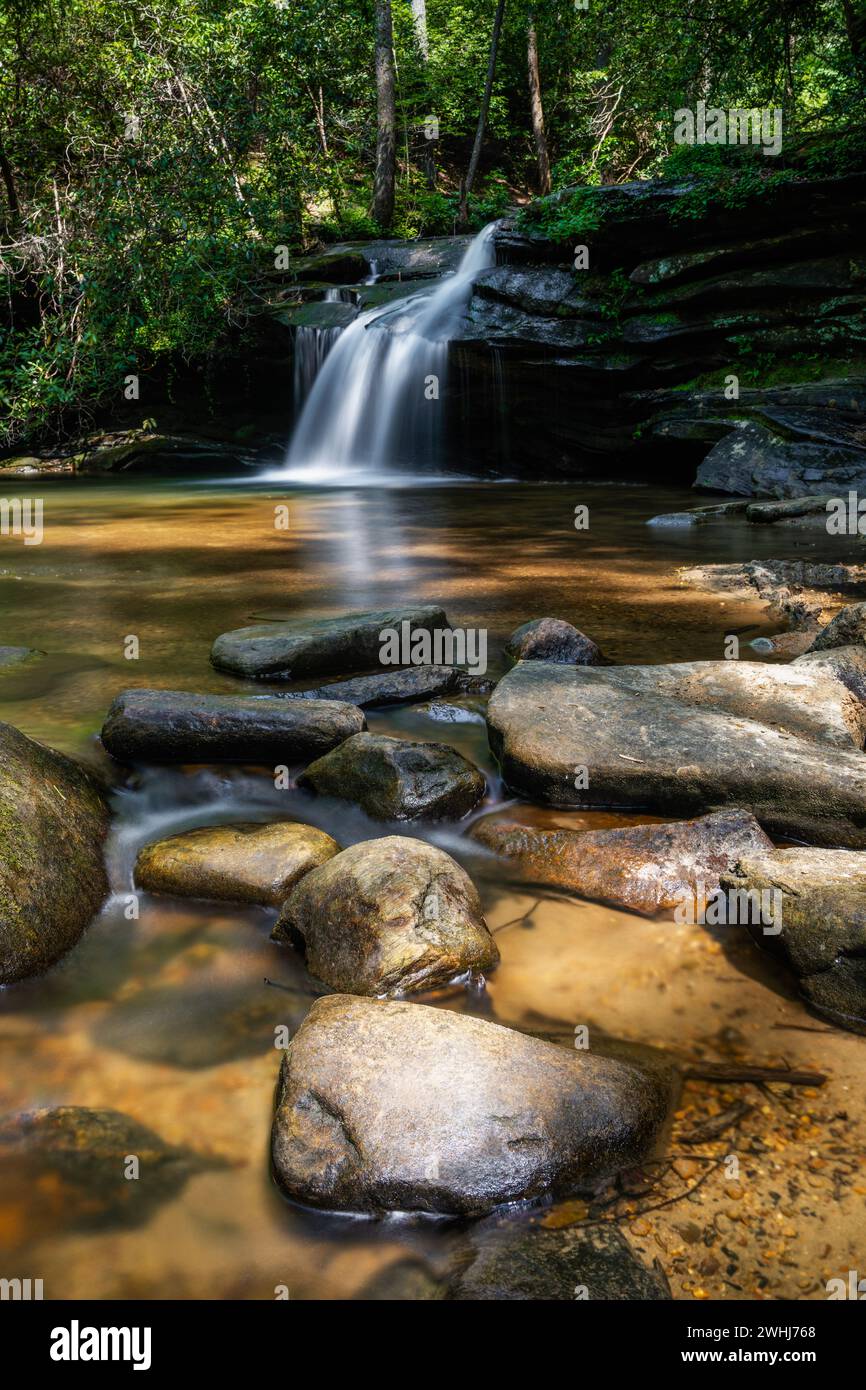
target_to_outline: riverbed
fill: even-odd
[[[679,567],[766,558],[847,559],[823,531],[752,527],[728,521],[676,529],[647,527],[649,517],[695,505],[688,490],[657,487],[434,482],[414,487],[299,489],[249,475],[238,479],[40,479],[46,534],[38,547],[4,536],[0,556],[3,642],[43,650],[41,661],[0,674],[0,717],[35,738],[106,769],[96,737],[113,695],[133,685],[242,694],[252,687],[211,668],[207,654],[218,633],[268,618],[329,615],[421,602],[442,603],[453,626],[486,628],[491,679],[504,671],[502,648],[512,629],[533,616],[552,615],[576,624],[615,662],[652,663],[722,657],[726,636],[738,634],[744,659],[759,659],[748,643],[779,628],[761,603],[700,592],[681,581]],[[362,1221],[300,1210],[282,1199],[269,1177],[268,1138],[278,1061],[273,1029],[298,1026],[316,991],[293,952],[269,941],[272,911],[142,896],[137,920],[125,916],[135,852],[152,838],[219,821],[295,816],[324,827],[344,845],[387,832],[355,809],[274,787],[272,775],[253,767],[142,769],[114,792],[115,826],[108,849],[113,897],[78,947],[48,974],[0,993],[0,1086],[3,1112],[68,1104],[120,1110],[213,1162],[137,1226],[81,1231],[70,1225],[63,1193],[7,1183],[0,1193],[0,1234],[22,1275],[44,1278],[46,1298],[273,1298],[281,1287],[294,1299],[367,1297],[379,1287],[405,1297],[446,1267],[461,1233],[454,1223],[400,1218]],[[693,1059],[819,1068],[830,1078],[823,1088],[687,1085],[674,1126],[671,1163],[646,1175],[647,1191],[618,1192],[593,1211],[564,1203],[529,1215],[552,1225],[616,1218],[645,1262],[660,1261],[677,1298],[825,1297],[824,1281],[854,1268],[866,1234],[861,1040],[818,1021],[799,1003],[790,984],[737,928],[716,929],[651,920],[593,904],[505,889],[484,861],[467,856],[464,824],[410,829],[459,857],[475,875],[503,962],[481,991],[450,990],[421,1000],[530,1029],[570,1033],[579,1024]],[[489,794],[477,817],[505,807],[546,823],[599,827],[653,818],[521,810],[509,802],[488,751],[484,726],[468,701],[462,721],[446,722],[413,708],[367,712],[371,729],[454,744],[487,773]],[[742,1099],[752,1108],[722,1143],[688,1147],[681,1134]],[[740,1159],[738,1178],[725,1175],[726,1143]],[[575,529],[577,506],[589,507],[589,528]],[[3,483],[31,496],[34,483]]]

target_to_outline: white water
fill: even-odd
[[[479,272],[495,264],[492,243],[495,221],[483,229],[472,241],[455,273],[444,279],[430,295],[417,295],[362,313],[333,343],[311,387],[289,449],[283,478],[307,483],[393,481],[401,469],[414,474],[438,464],[443,390],[446,382],[449,341],[456,331],[471,296],[472,282]],[[428,399],[431,378],[437,379],[438,399]]]

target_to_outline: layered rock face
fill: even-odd
[[[866,360],[866,261],[862,244],[866,175],[782,183],[736,209],[696,205],[690,181],[641,183],[591,190],[594,227],[560,244],[507,223],[497,233],[497,266],[479,275],[459,341],[453,345],[455,414],[459,395],[472,401],[472,410],[453,429],[465,455],[485,459],[494,470],[585,476],[634,474],[684,480],[731,493],[783,498],[866,485]],[[573,270],[575,241],[588,246],[589,269]],[[739,378],[739,398],[724,388],[731,372]],[[565,207],[574,189],[557,196]]]

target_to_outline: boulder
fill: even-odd
[[[445,630],[449,625],[443,609],[433,605],[352,614],[340,618],[320,619],[299,618],[288,621],[262,623],[228,632],[217,638],[211,651],[211,661],[217,668],[247,677],[264,677],[301,680],[322,675],[369,670],[379,666],[384,630],[402,631],[405,622],[411,632]]]
[[[195,1174],[225,1166],[219,1161],[167,1143],[154,1132],[127,1115],[113,1110],[65,1106],[29,1112],[0,1121],[0,1206],[19,1211],[31,1235],[41,1231],[56,1238],[58,1231],[92,1231],[142,1226],[164,1204],[176,1197]],[[129,1156],[137,1157],[141,1166],[141,1181],[129,1180],[124,1169]]]
[[[471,1262],[457,1274],[449,1290],[449,1299],[461,1301],[546,1301],[603,1300],[666,1301],[672,1296],[661,1267],[650,1268],[641,1262],[619,1229],[611,1223],[586,1228],[548,1229],[510,1215],[505,1218],[497,1214],[475,1224],[468,1233]]]
[[[268,763],[289,763],[324,754],[367,726],[363,713],[352,705],[335,701],[315,700],[287,701],[280,697],[255,697],[222,696],[174,691],[140,689],[123,691],[111,704],[101,734],[103,745],[117,760],[183,763],[259,760]]]
[[[810,653],[818,652],[836,648],[866,643],[866,603],[857,603],[843,607],[827,625],[821,630],[808,649]]]
[[[738,420],[725,438],[716,443],[698,467],[694,484],[699,487],[736,494],[780,498],[799,498],[819,484],[823,492],[830,488],[866,490],[866,450],[853,444],[831,443],[803,438],[791,438],[780,428],[779,432],[751,420]]]
[[[855,697],[866,705],[866,644],[859,644],[823,649],[817,651],[809,650],[793,659],[792,665],[797,667],[806,666],[821,671],[838,679]]]
[[[135,867],[135,884],[149,892],[279,906],[302,877],[338,853],[340,847],[333,838],[317,828],[297,822],[284,821],[267,824],[239,823],[198,828],[153,843],[140,850]]]
[[[768,832],[825,845],[866,848],[866,761],[861,754],[773,729],[762,723],[657,694],[624,688],[608,670],[528,662],[518,664],[498,685],[488,705],[488,735],[508,787],[525,799],[565,808],[630,807],[676,816],[700,814],[727,806],[750,811]]]
[[[313,1207],[364,1212],[390,1210],[475,1215],[487,1212],[502,1203],[588,1188],[648,1156],[664,1125],[671,1097],[661,1078],[630,1065],[526,1036],[493,1023],[424,1005],[335,995],[317,1000],[283,1057],[272,1136],[272,1156],[277,1181],[290,1198]]]
[[[574,831],[566,829],[540,829],[508,822],[485,820],[473,828],[472,838],[506,859],[526,883],[551,885],[579,895],[650,914],[682,904],[690,897],[705,896],[718,888],[720,872],[733,868],[740,858],[772,851],[772,844],[751,814],[731,809],[689,821],[645,825],[598,831]]]
[[[773,917],[782,930],[769,929],[757,919],[758,913],[747,914],[747,927],[758,944],[781,958],[796,976],[805,1001],[836,1025],[860,1033],[866,1033],[866,855],[850,851],[807,848],[793,848],[742,857],[736,868],[722,875],[721,884],[727,890],[781,894]]]
[[[483,798],[486,788],[485,778],[477,768],[448,744],[421,743],[364,732],[354,735],[331,752],[310,765],[299,780],[300,785],[311,787],[316,793],[357,803],[371,817],[379,820],[458,819],[469,813]]]
[[[832,743],[841,748],[862,748],[866,739],[866,705],[832,669],[812,664],[770,664],[730,659],[649,666],[618,666],[608,670],[609,681],[635,691],[662,695],[758,721],[787,732]]]
[[[603,659],[596,643],[570,624],[562,620],[553,618],[539,618],[525,623],[513,632],[505,648],[506,654],[513,660],[538,660],[580,665],[596,665]]]
[[[461,689],[463,674],[459,668],[447,666],[419,665],[366,675],[301,692],[287,692],[283,699],[308,699],[315,698],[345,701],[361,708],[373,708],[395,704],[426,700],[434,696]]]
[[[70,759],[30,739],[8,724],[0,724],[0,985],[38,974],[54,963],[77,942],[109,893],[103,858],[103,845],[110,819],[105,795],[92,777]]]
[[[0,670],[17,667],[30,662],[44,655],[41,651],[27,647],[13,646],[0,646]]]
[[[275,940],[289,940],[303,949],[310,972],[336,992],[388,996],[437,988],[464,974],[490,971],[499,961],[499,951],[485,924],[477,891],[465,871],[445,852],[420,840],[396,836],[357,843],[305,876],[289,896],[272,934]]]

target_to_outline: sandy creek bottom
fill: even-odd
[[[261,615],[323,615],[417,601],[443,602],[453,625],[486,626],[494,677],[505,637],[526,618],[549,613],[575,622],[617,663],[719,658],[727,633],[748,640],[775,630],[761,604],[726,601],[682,586],[678,566],[767,557],[848,560],[823,532],[722,524],[673,532],[646,528],[647,517],[695,503],[687,492],[648,487],[466,485],[302,493],[248,479],[235,484],[144,480],[39,483],[45,498],[45,542],[31,548],[4,537],[0,560],[1,641],[39,647],[47,657],[0,680],[0,718],[65,751],[98,758],[94,739],[113,694],[130,685],[227,692],[247,688],[208,666],[212,637]],[[61,1187],[8,1174],[0,1183],[0,1274],[42,1277],[48,1298],[272,1298],[278,1284],[300,1299],[363,1297],[391,1271],[418,1264],[444,1268],[456,1239],[453,1223],[399,1218],[360,1220],[294,1209],[273,1188],[266,1154],[276,1072],[275,1025],[297,1026],[310,1004],[310,982],[296,956],[268,940],[273,913],[144,896],[138,921],[126,921],[117,895],[74,952],[48,975],[0,993],[0,1093],[3,1113],[64,1104],[120,1109],[171,1142],[219,1160],[134,1228],[76,1231]],[[594,904],[506,888],[465,855],[463,825],[414,828],[472,866],[503,958],[481,995],[452,990],[425,1001],[533,1029],[572,1033],[576,1024],[667,1049],[686,1060],[818,1068],[830,1078],[822,1088],[687,1082],[664,1162],[601,1194],[594,1208],[578,1200],[541,1208],[526,1218],[554,1226],[615,1218],[640,1256],[665,1268],[675,1298],[824,1298],[826,1280],[862,1266],[866,1253],[863,1038],[832,1029],[805,1010],[788,981],[740,930],[652,921]],[[156,836],[215,821],[293,814],[325,827],[343,844],[389,832],[347,806],[275,790],[265,771],[253,768],[142,769],[115,797],[117,818],[108,854],[116,895],[128,890],[135,851]],[[478,723],[445,724],[406,708],[369,714],[371,729],[452,742],[488,773],[490,794],[482,814],[509,805]],[[741,1100],[752,1108],[720,1140],[697,1145],[682,1142],[699,1124]],[[564,814],[526,808],[518,812],[540,823],[599,827],[624,823],[616,814]],[[590,506],[590,530],[574,531],[574,507]],[[274,506],[290,506],[289,531],[274,530]],[[139,637],[140,660],[123,659],[127,635]],[[739,1176],[730,1177],[724,1159],[739,1159]]]

